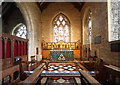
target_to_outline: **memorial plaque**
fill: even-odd
[[[111,46],[111,52],[120,52],[120,43],[112,43]]]
[[[101,42],[101,36],[98,36],[94,38],[94,43],[96,44],[100,44]]]

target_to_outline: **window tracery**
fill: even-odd
[[[53,22],[53,27],[54,33],[53,31],[54,38],[54,42],[59,42],[57,41],[63,40],[65,42],[69,42],[70,40],[70,23],[67,17],[61,13],[57,16],[56,16]]]

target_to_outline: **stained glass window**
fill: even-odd
[[[20,24],[16,26],[14,30],[13,35],[17,35],[15,36],[20,37],[26,39],[27,37],[27,30],[25,25],[24,24]]]
[[[68,19],[64,14],[60,13],[60,14],[56,16],[53,22],[54,38],[54,42],[59,42],[57,41],[63,40],[65,42],[69,42],[70,40],[70,23]]]
[[[89,43],[91,43],[91,17],[92,13],[90,12],[88,25],[89,31]]]

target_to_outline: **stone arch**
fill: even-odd
[[[70,19],[68,15],[67,14],[67,13],[60,11],[54,15],[51,20],[51,24],[53,22],[54,18],[58,16],[60,14],[64,14],[62,15],[66,16],[69,21],[69,22],[71,25],[70,20]]]
[[[85,11],[84,10],[84,15],[82,21],[82,30],[83,28],[82,32],[83,40],[83,45],[88,44],[89,40],[88,35],[88,28],[89,18],[89,14],[91,11],[90,7],[87,7]],[[86,36],[87,36],[87,37],[86,38]]]
[[[39,56],[40,58],[41,52],[41,17],[40,19],[41,13],[36,3],[34,2],[21,2],[17,3],[19,2],[16,3],[21,12],[22,13],[25,20],[27,26],[27,30],[28,32],[27,36],[29,40],[28,45],[29,45],[28,50],[28,59],[30,62],[30,59],[31,61],[30,56],[35,56],[33,55]],[[39,53],[40,54],[36,55],[35,48],[38,47],[39,47],[40,51],[39,49]],[[39,60],[37,57],[36,60]]]
[[[87,59],[90,55],[91,52],[88,50],[90,48],[91,50],[91,45],[89,43],[89,34],[88,36],[89,32],[88,24],[89,22],[89,16],[90,12],[92,12],[91,8],[88,6],[88,8],[87,6],[83,12],[82,25],[82,46],[83,44],[82,49],[82,57],[83,59]]]
[[[14,35],[23,38],[27,39],[27,35],[26,34],[27,34],[27,28],[26,28],[26,25],[22,23],[17,24],[13,29],[12,31],[12,35]],[[22,27],[22,29],[24,29],[24,30],[22,30],[24,32],[20,33],[20,31],[19,31],[21,28]],[[19,34],[19,33],[21,34],[21,36],[16,35]],[[22,37],[24,35],[24,37]]]

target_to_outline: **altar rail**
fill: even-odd
[[[0,54],[3,54],[0,56],[0,60],[2,60],[2,68],[3,70],[13,66],[13,65],[16,61],[15,62],[15,58],[20,58],[24,61],[28,61],[28,39],[25,39],[21,38],[11,35],[4,33],[0,33],[0,47],[1,47],[0,51],[1,53]]]

